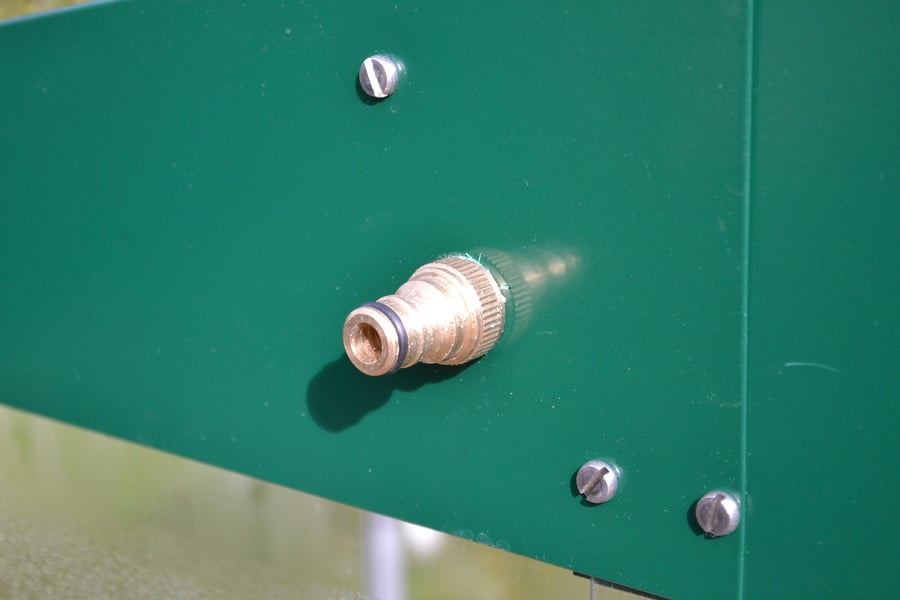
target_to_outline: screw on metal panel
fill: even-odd
[[[738,499],[733,495],[727,492],[719,490],[714,490],[706,494],[698,500],[695,511],[695,517],[700,528],[711,537],[717,537],[726,535],[734,531],[738,526],[741,519],[740,504]]]
[[[584,495],[586,501],[595,504],[603,503],[612,499],[617,492],[619,476],[618,470],[612,465],[604,461],[595,459],[588,462],[580,468],[576,476],[576,486],[579,492]]]
[[[393,94],[396,89],[403,67],[402,63],[394,56],[386,54],[378,54],[366,58],[362,63],[359,70],[359,82],[364,92],[371,97],[381,99]]]

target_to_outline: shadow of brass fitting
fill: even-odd
[[[504,329],[506,299],[494,277],[488,269],[473,258],[459,255],[446,257],[422,266],[393,294],[357,308],[346,317],[343,330],[343,342],[346,353],[356,368],[367,375],[378,376],[392,373],[420,362],[433,364],[460,365],[482,356],[495,346]]]

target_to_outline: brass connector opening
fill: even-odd
[[[345,350],[352,363],[362,372],[371,375],[384,375],[396,370],[400,352],[401,339],[393,323],[387,315],[370,305],[366,305],[352,312],[345,322],[343,335]]]
[[[383,350],[383,346],[379,332],[371,325],[364,323],[360,323],[356,329],[351,334],[351,338],[350,343],[353,354],[358,357],[360,361],[369,364],[375,364],[381,357]]]
[[[356,368],[367,375],[377,376],[391,373],[419,362],[452,365],[465,363],[481,356],[495,346],[503,331],[505,314],[504,305],[506,301],[495,278],[485,266],[466,256],[452,256],[421,266],[395,293],[364,305],[349,314],[344,325],[343,340],[346,353]]]

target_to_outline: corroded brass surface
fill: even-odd
[[[453,365],[465,363],[485,354],[497,343],[504,329],[506,299],[490,271],[477,261],[466,256],[450,256],[422,266],[393,294],[356,309],[349,314],[344,324],[343,340],[346,353],[355,366],[363,373],[374,376],[384,375],[420,362]],[[396,315],[399,325],[390,317],[391,310]]]

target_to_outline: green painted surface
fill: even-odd
[[[80,11],[0,29],[2,64],[2,172],[6,193],[0,223],[1,298],[0,388],[4,402],[634,586],[680,596],[697,585],[733,595],[738,565],[738,538],[709,542],[689,529],[690,503],[708,487],[738,484],[741,210],[744,14],[726,3],[686,12],[679,2],[575,5],[477,3],[442,8],[431,3],[211,3],[135,2]],[[382,381],[357,376],[341,353],[340,326],[348,310],[395,288],[415,267],[441,253],[480,246],[508,249],[559,247],[580,257],[580,270],[519,339],[464,370],[417,368]],[[360,100],[354,85],[359,61],[369,53],[388,50],[403,56],[410,70],[403,87],[391,100],[374,106]],[[596,455],[612,457],[626,470],[621,494],[610,506],[585,507],[571,494],[570,478],[584,460]]]
[[[763,2],[758,17],[751,230],[748,464],[749,511],[746,534],[746,591],[748,597],[893,598],[900,587],[897,541],[900,525],[894,500],[900,495],[898,439],[900,391],[898,311],[900,304],[900,218],[898,178],[900,119],[898,107],[900,39],[896,35],[900,6],[895,2],[821,2],[813,9],[801,2]]]
[[[147,0],[99,7],[0,27],[0,178],[0,401],[657,593],[680,597],[735,597],[742,589],[765,598],[773,581],[809,589],[828,580],[818,574],[855,550],[854,565],[895,557],[883,532],[864,540],[855,534],[882,509],[876,497],[852,501],[830,486],[824,516],[856,516],[858,529],[812,537],[815,513],[787,523],[786,511],[813,493],[847,454],[832,434],[848,435],[870,475],[887,469],[870,454],[896,421],[896,386],[887,352],[871,357],[870,344],[890,349],[896,295],[896,116],[896,70],[871,83],[876,66],[891,62],[887,32],[867,38],[867,27],[888,27],[897,10],[867,6],[857,20],[841,21],[837,6],[814,15],[791,4],[749,11],[739,2],[712,2],[689,8],[678,2],[393,4],[365,3],[198,2],[182,5]],[[535,256],[546,250],[577,258],[578,269],[544,296],[528,329],[466,369],[418,367],[379,381],[356,374],[342,355],[339,330],[346,311],[395,288],[415,267],[441,253],[482,247]],[[749,517],[740,534],[709,541],[691,529],[691,502],[712,487],[739,489],[747,475]],[[380,104],[364,103],[353,86],[359,61],[374,51],[393,51],[407,60],[408,76],[395,96]],[[612,457],[625,471],[620,495],[606,506],[584,507],[571,492],[570,478],[586,458]],[[860,46],[844,55],[825,48],[854,34]],[[856,69],[862,47],[872,50],[874,62]],[[782,367],[809,361],[834,367],[840,374],[814,367]],[[744,424],[749,427],[749,460],[742,461]],[[889,583],[882,571],[871,571],[872,586]]]

